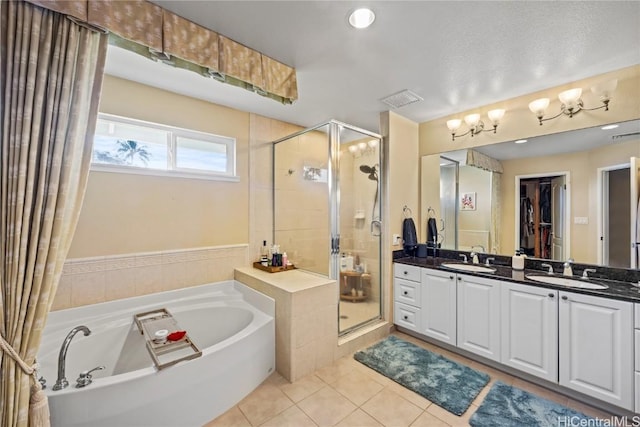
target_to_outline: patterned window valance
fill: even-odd
[[[77,19],[110,32],[109,43],[145,56],[151,59],[160,60],[170,65],[196,72],[204,76],[211,77],[223,82],[250,90],[285,104],[290,104],[298,98],[296,73],[294,68],[290,67],[215,32],[187,20],[145,0],[25,0],[42,7],[72,16]]]
[[[486,170],[492,172],[503,173],[503,167],[500,161],[477,151],[470,149],[467,152],[466,165],[472,166]]]

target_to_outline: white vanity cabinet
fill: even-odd
[[[559,291],[559,381],[561,385],[626,409],[634,410],[633,393],[633,374],[634,370],[633,349],[633,303],[593,296]]]
[[[461,274],[457,274],[457,346],[466,350],[495,361],[500,361],[501,332],[500,323],[501,314],[500,301],[500,293],[502,282],[495,280]]]
[[[417,332],[421,332],[421,301],[422,297],[421,274],[421,268],[419,267],[395,263],[394,266],[394,323],[407,329]]]
[[[501,334],[502,339],[501,348],[501,363],[550,381],[558,382],[558,291],[532,286],[503,282],[501,289],[501,307],[502,311]]]
[[[456,274],[443,271],[428,269],[423,269],[422,274],[422,324],[421,333],[425,335],[452,345],[456,346]]]

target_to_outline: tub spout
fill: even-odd
[[[69,384],[65,376],[65,370],[66,356],[68,348],[73,338],[77,332],[82,331],[86,337],[92,333],[89,328],[85,326],[81,325],[73,328],[68,334],[65,339],[62,345],[59,353],[58,364],[58,375],[57,380],[52,389],[55,391],[60,390],[66,388]]]

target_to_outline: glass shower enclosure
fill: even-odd
[[[333,120],[277,140],[273,144],[273,172],[274,240],[297,268],[325,276],[338,281],[339,297],[339,333],[344,334],[381,317],[381,277],[382,185],[382,139],[380,135]]]

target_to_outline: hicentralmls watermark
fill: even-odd
[[[629,417],[596,418],[586,419],[576,416],[558,417],[558,427],[640,427],[640,415]]]

